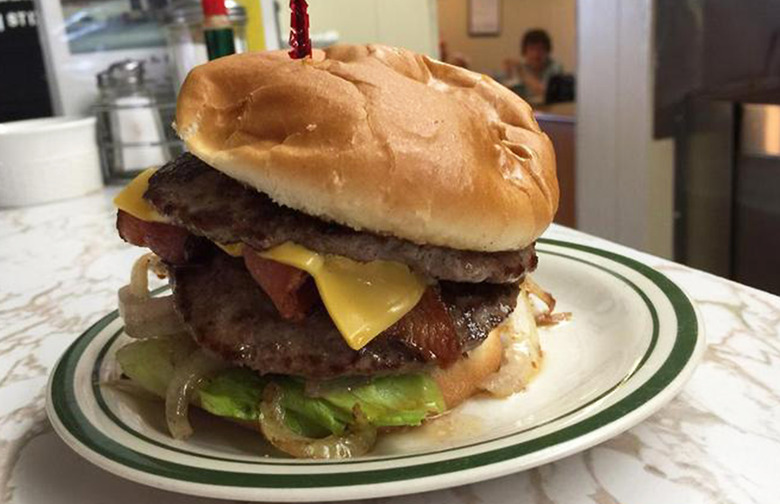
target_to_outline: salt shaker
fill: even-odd
[[[144,65],[142,61],[127,59],[113,64],[97,76],[97,84],[101,95],[96,109],[98,118],[98,138],[101,149],[101,158],[105,179],[110,180],[132,178],[146,168],[163,164],[171,158],[164,124],[161,118],[159,104],[156,96],[145,84]]]

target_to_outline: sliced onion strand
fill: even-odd
[[[539,299],[548,308],[544,311],[535,313],[536,326],[550,326],[570,319],[572,314],[568,312],[558,313],[553,313],[556,306],[556,300],[550,293],[546,291],[529,276],[526,276],[522,287],[524,291]]]
[[[556,325],[557,324],[571,319],[571,312],[560,312],[558,313],[543,313],[536,316],[536,324],[540,327]]]
[[[325,438],[311,438],[300,435],[292,431],[284,422],[284,412],[281,402],[281,392],[276,384],[269,384],[264,393],[265,398],[261,405],[260,427],[267,440],[278,449],[297,458],[332,459],[341,459],[359,456],[369,452],[376,442],[377,430],[374,426],[370,425],[357,405],[354,411],[355,423],[349,427],[346,433],[342,435],[332,435]]]
[[[542,288],[527,274],[522,286],[528,293],[533,295],[542,301],[547,307],[549,313],[553,312],[555,308],[556,302],[555,298],[549,293]]]
[[[118,302],[119,312],[125,323],[125,332],[130,336],[136,338],[147,338],[168,336],[184,332],[185,328],[175,310],[172,296],[158,297],[152,297],[148,287],[148,272],[153,270],[159,277],[163,272],[163,266],[158,257],[150,253],[139,258],[133,266],[130,283],[119,290],[118,295]]]
[[[193,432],[188,416],[189,406],[199,386],[210,376],[227,366],[225,362],[210,355],[201,350],[196,350],[180,365],[176,367],[173,377],[167,388],[165,402],[166,420],[170,433],[174,438],[179,440],[188,438]]]

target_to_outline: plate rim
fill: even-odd
[[[575,242],[542,238],[539,243],[599,256],[627,267],[650,280],[670,303],[677,322],[677,330],[671,350],[658,369],[634,390],[616,403],[574,423],[536,438],[472,455],[448,460],[354,472],[307,474],[257,474],[198,468],[137,453],[130,448],[115,442],[120,452],[127,451],[124,462],[105,454],[79,425],[73,425],[73,419],[63,419],[60,412],[67,394],[54,395],[66,386],[66,380],[57,378],[67,375],[68,363],[74,370],[81,358],[72,355],[81,344],[84,348],[118,317],[115,310],[99,320],[77,338],[60,357],[51,374],[47,391],[47,413],[58,434],[77,452],[92,462],[119,475],[141,483],[151,484],[175,491],[215,497],[237,496],[253,498],[247,491],[263,491],[262,499],[273,497],[279,500],[300,500],[302,496],[315,497],[319,500],[394,495],[454,486],[503,475],[551,461],[590,447],[631,427],[654,412],[677,393],[695,368],[704,347],[703,325],[695,303],[681,288],[662,273],[641,262],[612,251]],[[176,466],[179,471],[200,476],[183,478],[161,472],[150,472],[127,460],[137,462],[138,457],[155,460],[165,466]],[[533,463],[520,469],[511,465],[512,460],[537,455]],[[600,268],[615,276],[623,276],[601,265],[563,254],[556,254]],[[405,482],[404,488],[393,490],[386,485],[396,485],[401,481]],[[338,477],[358,481],[354,483],[338,481]],[[640,296],[646,296],[641,289],[634,286]],[[354,495],[344,496],[343,490],[349,490]],[[298,463],[297,467],[305,468],[310,464]],[[434,452],[415,454],[423,457]],[[85,424],[97,431],[87,420]],[[362,487],[363,493],[355,495]]]

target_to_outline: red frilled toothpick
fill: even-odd
[[[307,12],[308,6],[306,0],[290,0],[291,16],[291,27],[289,39],[289,45],[292,47],[288,54],[292,59],[300,59],[311,56],[311,42],[309,34],[309,17]]]

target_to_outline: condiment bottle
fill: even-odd
[[[209,61],[235,53],[234,35],[231,23],[228,17],[228,12],[224,0],[202,0],[202,4],[204,16],[204,21],[203,25]]]

